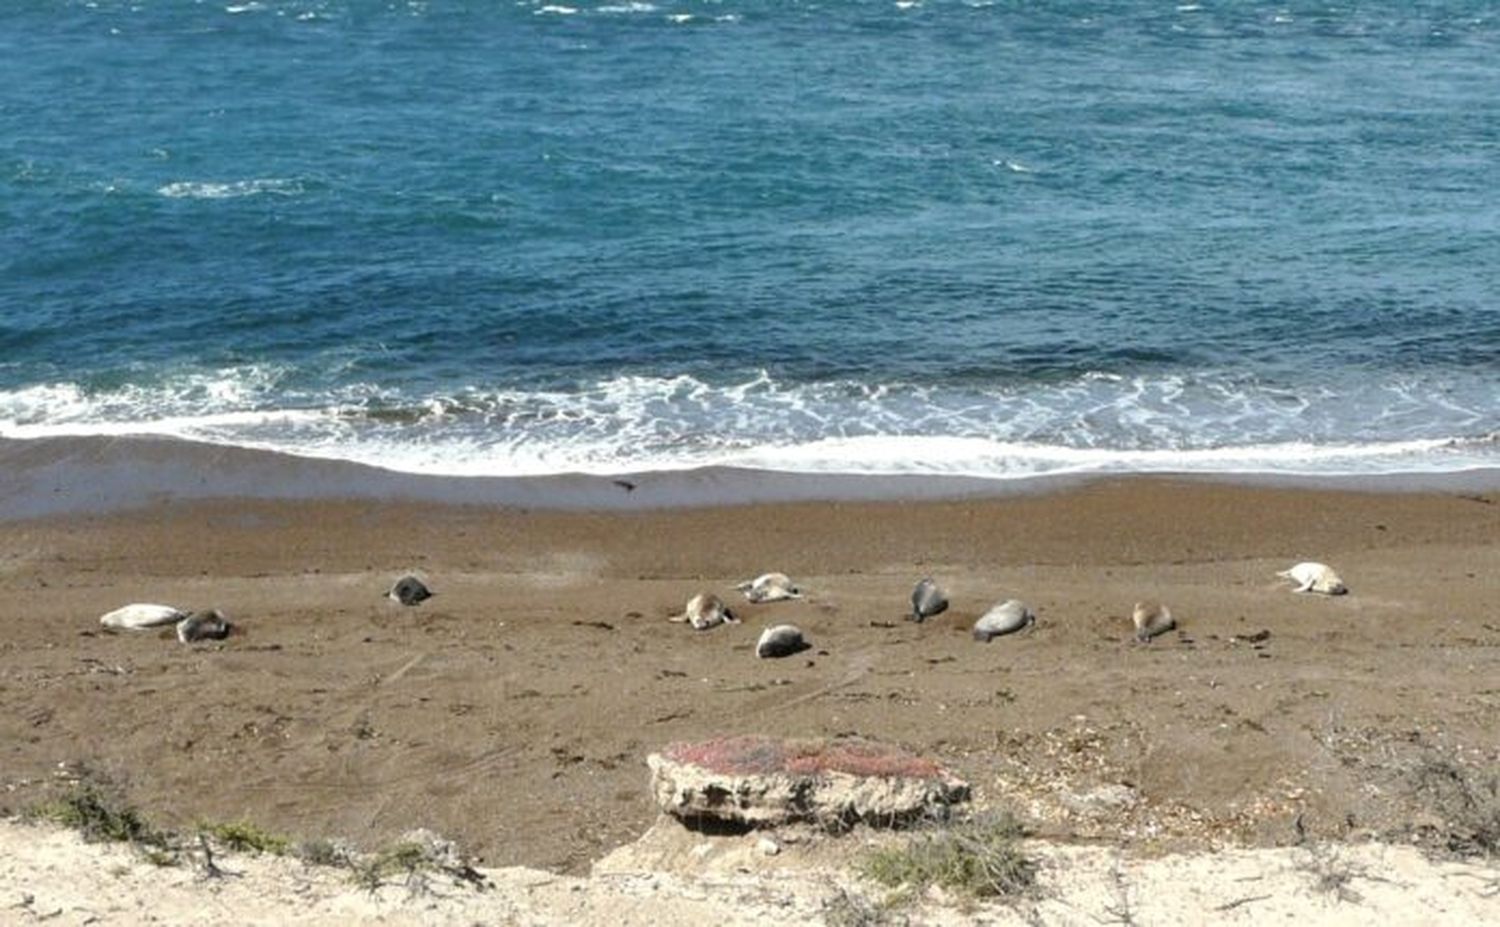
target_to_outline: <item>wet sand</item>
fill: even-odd
[[[60,763],[105,774],[162,825],[242,818],[303,837],[344,836],[373,847],[419,825],[452,837],[489,863],[575,870],[646,831],[656,816],[646,789],[645,755],[671,740],[760,731],[805,736],[855,733],[934,753],[973,783],[980,803],[1016,809],[1044,838],[1101,840],[1145,850],[1375,836],[1441,847],[1458,829],[1443,783],[1493,769],[1500,757],[1499,493],[1459,485],[1443,491],[1371,492],[1136,478],[1067,485],[1044,492],[943,500],[793,502],[664,508],[570,510],[339,496],[337,481],[302,492],[298,462],[241,499],[159,492],[143,505],[54,505],[52,514],[16,518],[41,481],[69,472],[57,495],[84,493],[76,459],[11,470],[0,553],[0,807],[22,808],[54,787]],[[168,632],[103,633],[97,616],[135,601],[224,609],[247,632],[222,644],[186,646]],[[988,606],[1009,596],[1025,599],[1039,614],[1035,631],[978,645],[967,629]],[[1274,572],[1304,558],[1333,563],[1353,590],[1339,598],[1294,595]],[[717,591],[745,622],[701,633],[667,621],[696,591]],[[802,602],[748,605],[732,584],[769,569],[789,572],[809,594]],[[1183,627],[1145,647],[1131,640],[1130,607],[1143,597],[1167,601]],[[792,622],[804,629],[814,649],[781,661],[756,660],[753,641],[767,624]],[[922,626],[902,620],[912,583],[928,574],[947,585],[954,607]],[[406,570],[424,575],[438,596],[412,609],[380,596]]]

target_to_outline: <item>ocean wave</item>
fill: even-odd
[[[922,473],[1007,478],[1078,472],[1220,472],[1369,473],[1444,471],[1500,465],[1493,384],[1456,384],[1394,379],[1343,390],[1330,385],[1291,387],[1210,372],[1136,378],[1097,371],[1062,382],[979,388],[904,383],[786,382],[766,373],[719,384],[691,376],[617,376],[568,388],[468,388],[413,396],[374,384],[306,385],[293,370],[271,366],[249,366],[219,371],[187,371],[107,389],[68,383],[39,384],[0,393],[0,438],[148,434],[348,460],[406,471],[453,475],[536,475],[569,472],[608,473],[718,466],[819,473]]]
[[[296,196],[305,192],[303,182],[295,179],[266,178],[226,182],[177,181],[158,187],[157,194],[170,198],[207,199],[211,200],[236,198],[266,194],[285,196]]]

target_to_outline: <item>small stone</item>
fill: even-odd
[[[764,856],[774,856],[779,854],[781,848],[776,841],[766,837],[763,837],[757,841],[757,848]]]

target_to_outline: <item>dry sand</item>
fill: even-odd
[[[1033,844],[1026,849],[1040,864],[1036,888],[1023,898],[982,903],[934,892],[882,910],[883,891],[859,881],[817,848],[792,845],[770,860],[753,848],[754,838],[695,838],[671,823],[652,829],[640,843],[603,858],[589,877],[577,877],[518,866],[485,871],[483,888],[438,876],[395,879],[375,890],[354,887],[343,870],[311,866],[283,857],[215,853],[216,878],[208,876],[200,858],[164,869],[119,845],[85,844],[73,833],[0,822],[0,923],[64,925],[119,924],[265,925],[378,923],[390,925],[538,925],[676,927],[723,925],[882,924],[959,925],[1252,924],[1295,921],[1304,925],[1476,925],[1500,919],[1500,869],[1469,863],[1432,860],[1411,847],[1380,845],[1237,850],[1140,858],[1106,847]]]
[[[974,784],[979,804],[1016,810],[1048,841],[1104,841],[1134,857],[1228,846],[1265,848],[1380,839],[1444,850],[1474,842],[1459,807],[1500,763],[1500,589],[1495,572],[1500,496],[1478,492],[1357,492],[1128,479],[1011,497],[919,502],[814,502],[628,511],[558,511],[393,501],[165,498],[141,509],[0,522],[0,808],[24,809],[82,766],[116,783],[154,820],[166,826],[243,818],[301,837],[341,836],[374,848],[419,825],[449,836],[493,867],[525,866],[578,875],[652,826],[644,756],[668,741],[746,732],[828,737],[851,732],[934,754]],[[102,633],[98,615],[135,601],[224,609],[247,633],[222,644],[184,646],[168,633]],[[967,627],[992,603],[1015,596],[1037,610],[1036,630],[983,645],[970,640]],[[1275,572],[1305,558],[1333,563],[1353,590],[1340,598],[1293,595]],[[666,621],[697,591],[717,591],[745,621],[703,633]],[[732,584],[769,570],[787,571],[809,594],[804,601],[749,606]],[[1144,647],[1131,640],[1130,607],[1145,597],[1168,602],[1182,629]],[[929,574],[949,587],[953,609],[920,627],[902,619],[911,584]],[[752,645],[764,626],[790,622],[806,631],[814,649],[782,661],[755,660]],[[380,597],[408,569],[426,577],[438,596],[412,609]]]

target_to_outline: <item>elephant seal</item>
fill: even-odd
[[[136,630],[152,628],[177,623],[187,615],[178,609],[164,605],[137,603],[128,605],[105,614],[100,619],[100,623],[104,628]]]
[[[761,635],[756,646],[756,657],[761,658],[775,658],[788,656],[810,648],[810,645],[806,642],[800,629],[791,625],[780,625],[766,629]]]
[[[387,597],[405,606],[415,606],[434,595],[424,583],[415,576],[407,575],[398,580],[387,593]]]
[[[931,577],[927,577],[918,582],[914,588],[911,596],[912,610],[912,620],[921,624],[927,618],[941,613],[947,609],[949,604],[946,594]]]
[[[699,593],[688,600],[683,615],[673,616],[669,620],[676,622],[688,622],[695,630],[706,630],[724,623],[740,623],[718,596],[711,593]]]
[[[739,584],[735,587],[744,594],[746,599],[753,603],[771,602],[789,599],[801,599],[802,595],[799,589],[785,573],[771,572]]]
[[[1135,603],[1132,617],[1137,641],[1148,643],[1154,638],[1175,628],[1176,624],[1169,608],[1163,603],[1148,601]]]
[[[994,606],[978,619],[973,627],[973,638],[978,641],[989,642],[995,637],[1009,634],[1034,625],[1036,620],[1033,612],[1025,603],[1014,599],[1009,599]]]
[[[218,609],[211,609],[203,612],[192,612],[177,623],[176,630],[178,640],[186,644],[209,640],[223,640],[230,636],[234,627]]]
[[[1300,585],[1294,591],[1298,593],[1305,593],[1309,592],[1328,595],[1342,595],[1347,593],[1348,589],[1336,572],[1325,564],[1314,562],[1301,562],[1287,570],[1276,573],[1280,577],[1290,579]]]

